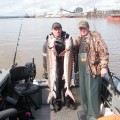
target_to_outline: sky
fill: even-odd
[[[0,16],[23,16],[27,13],[29,15],[37,15],[37,16],[45,14],[45,13],[50,14],[57,14],[60,10],[60,8],[71,11],[74,11],[77,7],[81,7],[83,8],[83,12],[90,11],[91,11],[95,8],[97,8],[99,10],[106,10],[110,9],[119,8],[120,0],[0,0]]]

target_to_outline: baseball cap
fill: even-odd
[[[89,28],[89,23],[86,21],[83,20],[79,22],[79,28]]]
[[[61,24],[57,22],[56,22],[52,24],[52,29],[59,27],[57,28],[62,28]]]

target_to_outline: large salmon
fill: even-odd
[[[65,81],[65,87],[66,89],[65,96],[70,96],[73,100],[74,101],[75,101],[74,97],[70,89],[71,78],[72,74],[72,57],[73,59],[72,54],[72,48],[73,42],[71,37],[69,37],[69,38],[65,40],[65,52],[64,50],[61,54],[60,52],[60,56],[63,56],[64,54],[64,76],[63,74]]]
[[[48,78],[50,90],[48,97],[47,103],[48,102],[49,103],[52,98],[56,98],[56,94],[54,90],[54,87],[56,79],[56,57],[57,53],[55,49],[54,44],[55,40],[54,37],[50,36],[49,36],[48,40],[47,55],[47,62],[48,74]]]

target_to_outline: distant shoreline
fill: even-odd
[[[18,19],[27,18],[107,18],[105,17],[92,17],[80,16],[76,16],[72,17],[74,16],[70,16],[58,17],[46,17],[42,16],[32,17],[26,17],[20,16],[22,17],[18,16],[20,17],[12,16],[14,17],[9,16],[11,17],[8,16],[6,17],[0,17],[0,19],[13,19],[20,18]]]
[[[24,16],[0,16],[0,19],[4,19],[15,18],[37,18],[34,16],[26,16],[28,17]]]

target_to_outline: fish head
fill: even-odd
[[[56,39],[53,35],[49,35],[48,40],[48,45],[49,47],[53,47]]]
[[[65,40],[65,47],[66,49],[70,49],[72,46],[72,40],[69,38]]]

